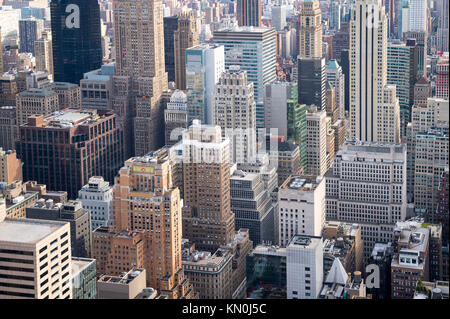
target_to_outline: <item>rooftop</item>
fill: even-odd
[[[314,191],[317,187],[322,181],[323,179],[319,177],[307,176],[290,176],[280,187],[280,189],[288,189],[302,191]]]
[[[64,222],[50,221],[27,219],[7,219],[0,223],[0,242],[8,242],[15,243],[32,244],[36,243],[45,238],[60,228],[67,224]]]
[[[133,269],[126,273],[122,273],[121,275],[117,276],[113,276],[105,275],[101,276],[98,280],[98,282],[105,283],[123,285],[127,285],[130,283],[145,270],[143,269]]]

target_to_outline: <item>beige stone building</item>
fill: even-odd
[[[7,219],[2,221],[2,215],[5,216],[4,205],[0,204],[0,299],[72,299],[72,291],[71,258],[70,235],[70,227],[68,223],[25,219]]]
[[[299,58],[322,58],[322,32],[321,11],[319,1],[316,0],[312,1],[303,1],[300,13],[299,43]]]
[[[36,71],[47,71],[50,77],[53,79],[54,70],[53,67],[53,52],[52,45],[51,32],[43,31],[41,34],[41,38],[35,41],[34,44],[36,63]]]
[[[307,156],[307,163],[306,174],[311,175],[321,176],[325,174],[327,170],[327,114],[325,110],[320,111],[314,106],[307,108],[306,116]]]
[[[22,92],[17,95],[16,102],[17,107],[16,110],[17,122],[18,126],[28,123],[28,117],[35,115],[49,115],[56,111],[60,111],[59,97],[57,93],[52,90],[48,89],[31,89]]]
[[[133,299],[137,297],[146,287],[146,270],[141,268],[133,268],[123,274],[115,276],[108,275],[104,275],[99,278],[97,282],[97,293],[98,299]]]
[[[18,159],[15,151],[3,150],[0,146],[0,183],[5,183],[9,185],[15,181],[22,181],[22,160]]]
[[[199,33],[197,29],[193,10],[186,10],[182,11],[178,14],[178,29],[174,33],[174,50],[175,72],[175,80],[177,89],[186,90],[186,49],[195,46],[199,44]]]

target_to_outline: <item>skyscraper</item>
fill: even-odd
[[[205,250],[213,252],[222,245],[230,243],[234,235],[235,225],[235,219],[230,207],[230,140],[222,138],[221,130],[219,126],[202,125],[198,120],[194,120],[192,124],[187,131],[183,133],[183,139],[182,143],[183,151],[184,205],[187,206],[183,212],[183,236],[193,242],[199,250]]]
[[[243,162],[254,162],[256,158],[256,106],[254,98],[254,94],[253,83],[248,81],[247,72],[240,70],[239,66],[231,66],[228,71],[223,73],[216,85],[214,97],[214,124],[221,127],[222,137],[227,137],[230,141],[230,163]]]
[[[239,27],[237,28],[226,28],[214,32],[214,42],[224,46],[225,56],[225,68],[229,69],[231,65],[239,65],[242,71],[247,71],[248,80],[253,82],[255,95],[256,109],[256,124],[257,128],[264,128],[264,93],[265,85],[276,80],[276,30],[263,27]]]
[[[41,33],[41,37],[34,42],[34,49],[36,61],[36,71],[47,71],[49,75],[53,78],[54,74],[53,57],[53,50],[52,45],[51,32],[45,32],[45,31]]]
[[[164,53],[163,14],[161,0],[148,1],[144,0],[118,0],[113,2],[114,10],[114,27],[116,54],[116,72],[114,78],[114,95],[113,108],[119,116],[120,124],[125,127],[126,158],[132,155],[143,155],[158,148],[163,140],[163,111],[161,103],[161,95],[168,86],[167,73],[165,72]]]
[[[78,84],[84,73],[93,70],[100,68],[102,63],[102,53],[100,23],[100,11],[98,1],[72,0],[52,0],[50,4],[51,12],[53,54],[54,70],[54,81],[67,82]]]
[[[35,49],[34,42],[40,38],[43,30],[44,25],[44,21],[33,18],[28,19],[19,20],[19,25],[20,47],[19,52],[23,53],[23,52],[35,54]]]
[[[396,125],[386,128],[382,125],[386,118],[395,117],[397,104],[395,95],[392,101],[386,99],[388,103],[385,107],[385,99],[392,96],[386,91],[387,79],[387,20],[384,7],[381,0],[357,0],[353,7],[350,25],[350,129],[350,137],[365,141],[379,141],[389,139],[395,143],[399,141],[400,127]]]
[[[178,27],[178,16],[173,16],[163,18],[164,30],[164,42],[165,64],[165,69],[168,75],[168,81],[172,82],[175,81],[175,67],[174,34]]]
[[[423,0],[409,0],[409,31],[416,31],[427,32],[427,16],[428,2]]]
[[[199,40],[194,14],[192,10],[186,11],[181,11],[178,16],[178,27],[174,34],[174,55],[175,75],[175,79],[176,87],[181,90],[186,90],[186,49],[194,46],[198,44]]]
[[[299,58],[322,58],[322,31],[321,12],[320,5],[318,0],[305,0],[302,4],[300,15],[300,24],[298,32],[299,34]]]
[[[258,27],[262,25],[261,22],[262,11],[261,0],[237,0],[237,18],[239,26],[253,26]]]
[[[314,105],[320,110],[325,110],[326,106],[326,65],[325,58],[300,58],[298,61],[298,100],[299,104]]]
[[[113,189],[115,222],[114,227],[117,232],[125,230],[143,232],[144,243],[143,262],[147,275],[147,285],[156,289],[162,293],[167,291],[170,299],[187,298],[194,296],[188,280],[184,279],[181,256],[182,242],[182,211],[179,189],[172,184],[172,165],[167,157],[155,151],[143,157],[134,157],[126,161],[115,181]]]

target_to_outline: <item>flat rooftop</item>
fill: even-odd
[[[322,182],[322,179],[311,176],[292,176],[286,180],[280,187],[280,189],[287,189],[303,191],[314,191],[318,185]]]
[[[289,244],[288,247],[298,247],[309,248],[313,249],[317,247],[318,244],[322,241],[322,237],[311,236],[297,235],[293,237],[293,238]]]
[[[44,239],[55,231],[62,227],[66,224],[65,222],[49,221],[38,220],[28,219],[7,219],[0,223],[0,242],[20,243],[27,244],[33,244],[38,242]]]

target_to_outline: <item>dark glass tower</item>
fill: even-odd
[[[55,81],[62,82],[67,82],[78,84],[84,73],[100,68],[102,64],[102,52],[100,22],[100,10],[97,0],[52,0],[50,5],[51,9],[51,19],[53,51],[54,75]]]
[[[302,58],[298,60],[298,100],[299,104],[314,105],[320,110],[324,110],[326,107],[326,69],[325,58]]]
[[[178,16],[172,16],[163,18],[164,24],[164,40],[165,62],[165,68],[168,75],[168,81],[171,82],[175,81],[175,66],[174,43],[174,34],[178,27]]]

